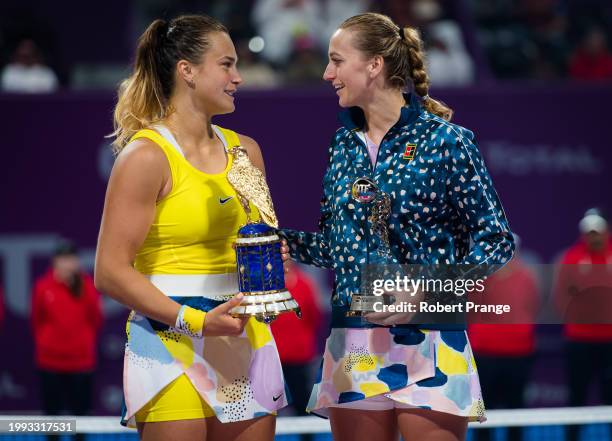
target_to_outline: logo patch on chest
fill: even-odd
[[[409,161],[413,160],[416,152],[416,149],[417,145],[413,143],[407,143],[405,146],[405,151],[402,156],[402,158]]]
[[[219,200],[219,202],[222,206],[223,205],[233,198],[233,196],[232,196],[225,198],[221,198],[220,196]]]

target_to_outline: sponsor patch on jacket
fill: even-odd
[[[409,161],[413,159],[414,159],[415,154],[417,145],[413,143],[407,143],[405,147],[405,152],[403,153],[402,158]]]

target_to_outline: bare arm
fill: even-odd
[[[166,182],[170,177],[168,164],[163,152],[149,140],[136,140],[126,147],[120,154],[115,162],[108,186],[98,242],[95,270],[95,283],[98,288],[119,302],[142,313],[146,316],[171,326],[175,324],[180,305],[166,296],[151,284],[146,278],[133,268],[134,259],[145,238],[154,219],[156,202]]]

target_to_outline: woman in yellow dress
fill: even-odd
[[[193,15],[152,22],[139,40],[133,73],[121,86],[115,112],[115,147],[118,154],[108,186],[97,251],[95,279],[97,287],[132,310],[127,325],[127,340],[124,365],[124,425],[137,426],[142,440],[273,440],[276,411],[287,404],[280,361],[269,327],[252,319],[233,318],[229,311],[241,301],[237,286],[235,254],[233,246],[238,228],[247,220],[234,189],[228,184],[227,175],[233,164],[228,150],[237,145],[244,147],[253,165],[265,171],[259,145],[251,138],[211,124],[212,116],[234,112],[235,91],[242,81],[236,67],[237,54],[225,27],[210,17]],[[259,219],[258,210],[252,205],[251,218]]]

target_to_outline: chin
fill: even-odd
[[[346,89],[345,89],[341,91],[341,92],[338,96],[338,103],[340,107],[345,108],[353,107],[356,105],[352,96],[348,94]]]
[[[219,110],[218,114],[226,114],[233,113],[235,110],[235,105],[231,105],[233,106],[225,106]]]
[[[352,107],[355,105],[346,99],[340,98],[338,102],[339,106],[343,108],[347,108]]]
[[[235,111],[235,105],[232,103],[220,103],[217,107],[216,111],[214,113],[218,115],[221,115],[231,113]]]

